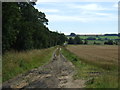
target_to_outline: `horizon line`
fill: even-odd
[[[119,32],[117,33],[74,33],[77,35],[99,35],[112,34],[119,34]],[[70,35],[72,33],[68,34],[63,33],[66,35]]]

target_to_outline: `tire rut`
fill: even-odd
[[[85,87],[85,81],[83,80],[74,80],[72,76],[75,74],[75,68],[71,62],[65,59],[65,58],[60,52],[58,56],[56,55],[56,51],[60,49],[57,49],[54,53],[52,57],[52,60],[47,64],[41,67],[34,69],[33,69],[28,72],[24,74],[22,74],[8,81],[3,84],[3,88],[18,88],[22,89],[31,88],[81,88]]]

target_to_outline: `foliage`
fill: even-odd
[[[68,40],[68,44],[74,44],[74,39],[73,38],[69,38]]]
[[[86,45],[104,45],[105,42],[108,42],[108,40],[112,40],[114,42],[113,45],[118,45],[120,41],[119,37],[117,36],[112,36],[98,35],[90,35],[92,36],[88,35],[76,35],[79,36],[82,41],[84,41],[85,46]],[[76,37],[72,36],[67,36],[68,39],[73,38],[73,39]],[[85,43],[87,40],[87,44],[85,44]],[[89,40],[86,39],[91,39]]]
[[[76,36],[74,39],[74,44],[83,44],[82,40],[78,37],[80,36]]]
[[[104,43],[104,44],[113,45],[114,44],[113,40],[109,40],[105,42]]]
[[[58,45],[62,45],[65,42],[66,38],[64,34],[61,34],[57,32],[53,32],[48,29],[46,25],[48,25],[48,19],[46,19],[46,17],[45,13],[41,12],[34,8],[34,4],[36,3],[18,2],[11,2],[13,3],[4,2],[2,7],[3,19],[3,31],[2,36],[3,44],[2,42],[3,53],[10,50],[10,49],[14,49],[20,51],[24,50],[37,49],[46,48]]]
[[[87,40],[96,40],[96,38],[92,37],[88,37]]]
[[[76,34],[75,33],[71,33],[70,36],[76,36]]]
[[[75,36],[74,40],[73,38],[69,38],[68,40],[68,44],[83,44],[83,42],[80,38],[79,36]]]
[[[84,43],[84,44],[88,44],[88,42],[85,38]]]

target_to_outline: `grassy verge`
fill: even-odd
[[[3,72],[3,76],[2,79],[3,77],[3,82],[12,78],[21,73],[25,73],[27,71],[31,70],[31,69],[39,67],[49,62],[54,50],[56,49],[54,48],[48,48],[50,49],[35,50],[28,51],[24,52],[15,52],[13,51],[5,53],[5,55],[3,55],[2,61],[3,65],[2,70],[3,70],[2,74]]]
[[[86,81],[86,88],[118,88],[118,74],[117,69],[115,70],[112,69],[110,70],[103,69],[102,67],[98,67],[95,65],[91,63],[83,62],[85,61],[79,58],[79,57],[74,54],[70,52],[65,48],[62,48],[62,54],[75,65],[76,69],[76,73],[73,77],[75,78],[73,79],[85,79]]]

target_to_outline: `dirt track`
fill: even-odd
[[[72,77],[75,73],[75,69],[71,62],[70,62],[64,58],[64,56],[60,53],[59,52],[58,57],[55,52],[52,57],[52,61],[47,64],[43,66],[36,69],[34,69],[24,74],[18,76],[8,81],[3,84],[3,88],[23,88],[21,89],[30,88],[81,88],[85,87],[84,83],[86,82],[83,80],[73,80],[73,77]]]

